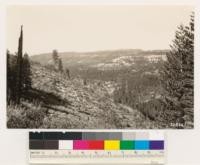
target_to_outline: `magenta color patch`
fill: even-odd
[[[89,144],[87,140],[74,140],[73,143],[73,149],[76,150],[82,150],[89,149]]]

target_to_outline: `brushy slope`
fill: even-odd
[[[8,120],[7,124],[9,128],[54,128],[83,129],[81,128],[90,129],[96,129],[127,128],[158,128],[158,125],[145,118],[143,114],[137,110],[121,104],[114,103],[112,93],[114,87],[114,83],[94,80],[87,81],[87,84],[80,78],[67,79],[63,74],[47,69],[39,64],[32,64],[32,73],[33,89],[22,100],[20,106],[9,105],[7,109],[8,111]]]

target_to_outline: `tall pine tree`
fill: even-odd
[[[184,112],[189,118],[187,119],[192,119],[193,122],[194,106],[194,65],[194,15],[192,15],[190,20],[190,24],[184,28],[185,37],[184,44],[185,52],[182,54],[183,58],[183,65],[182,63],[183,69],[183,74],[184,78],[182,83],[183,87],[183,94],[181,98],[181,106],[184,110]]]
[[[31,78],[31,67],[29,57],[27,53],[25,53],[23,59],[23,72],[22,70],[23,77],[22,75],[23,81],[22,80],[23,88],[23,93],[29,92],[28,91],[29,89],[30,91],[32,83]]]
[[[16,83],[16,103],[19,104],[20,102],[22,91],[22,72],[23,56],[23,26],[21,26],[21,31],[18,44],[17,60],[17,68]]]
[[[174,111],[176,115],[177,121],[181,121],[183,123],[188,120],[193,120],[193,92],[194,84],[193,86],[194,74],[194,19],[194,14],[192,14],[189,26],[182,26],[184,25],[179,26],[177,32],[176,30],[175,38],[173,41],[170,52],[167,55],[167,60],[164,65],[162,76],[163,76],[162,83],[165,90],[165,98],[166,104],[168,109]]]

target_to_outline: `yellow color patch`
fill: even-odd
[[[119,150],[120,148],[120,141],[118,140],[105,140],[104,143],[104,149],[107,150]]]

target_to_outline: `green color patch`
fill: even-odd
[[[124,141],[120,141],[120,150],[133,150],[135,145],[134,142],[135,141],[127,140],[122,140]]]

